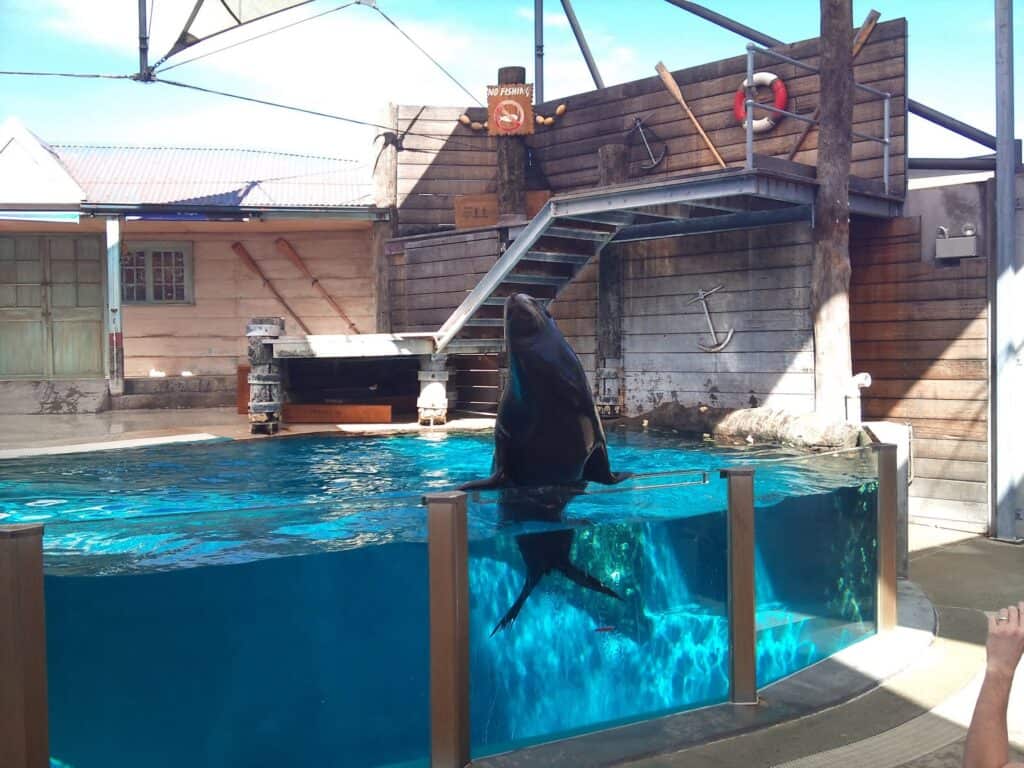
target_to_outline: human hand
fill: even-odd
[[[1004,675],[1011,679],[1024,651],[1024,600],[1016,605],[1001,609],[995,615],[989,617],[989,624],[987,644],[987,667],[989,672]]]

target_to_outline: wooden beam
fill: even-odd
[[[754,704],[758,702],[757,683],[755,551],[754,488],[754,470],[737,467],[721,471],[721,477],[728,481],[728,595],[730,659],[730,702],[742,704]]]
[[[526,186],[526,144],[523,136],[499,136],[497,140],[497,187],[499,224],[519,223],[525,220],[526,204],[525,200]],[[501,67],[498,72],[498,85],[507,84],[525,83],[525,67]]]
[[[821,48],[820,76],[822,82],[831,84],[827,99],[822,100],[819,144],[818,187],[815,204],[814,243],[811,288],[811,309],[814,326],[815,354],[815,410],[820,416],[837,421],[845,420],[845,397],[852,375],[850,332],[849,183],[853,98],[852,58],[848,38],[851,21],[851,0],[821,0]]]
[[[358,328],[330,294],[326,290],[315,276],[311,272],[295,248],[285,238],[279,238],[274,242],[277,248],[284,255],[310,280],[312,285],[335,311],[347,324],[354,334],[360,333]]]
[[[248,252],[246,248],[239,242],[234,242],[231,247],[236,254],[249,269],[261,279],[263,283],[287,312],[294,318],[305,334],[310,334],[310,330],[303,322],[297,314],[288,304],[265,275],[259,266]]]

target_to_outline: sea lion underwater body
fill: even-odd
[[[565,505],[591,481],[612,485],[629,477],[631,473],[613,473],[610,468],[605,437],[581,363],[545,308],[529,295],[514,294],[505,301],[505,335],[509,372],[495,424],[495,448],[491,476],[462,486],[462,490],[505,489],[500,502],[502,520],[512,522],[537,521],[560,523]],[[532,590],[546,573],[557,571],[586,588],[620,599],[620,595],[569,561],[575,531],[569,529],[517,535],[517,543],[527,568],[526,582],[514,604],[496,626],[491,635],[513,623]],[[533,492],[515,489],[544,487]]]

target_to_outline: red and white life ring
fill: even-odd
[[[771,72],[758,72],[753,74],[753,86],[758,87],[770,87],[773,93],[773,106],[778,109],[786,109],[788,104],[788,93],[785,85],[781,78]],[[738,88],[734,98],[734,114],[738,122],[746,126],[746,89],[748,84],[746,78]],[[767,131],[775,126],[781,116],[771,113],[767,116],[753,120],[753,132],[758,133]]]

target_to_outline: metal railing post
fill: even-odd
[[[0,527],[0,765],[11,768],[46,768],[49,764],[44,593],[42,547],[43,525],[13,525]]]
[[[753,108],[754,100],[751,98],[753,93],[754,57],[755,46],[747,45],[747,59],[746,98],[745,102],[746,118],[746,133],[745,168],[749,170],[753,168]]]
[[[893,444],[877,444],[878,483],[877,500],[877,567],[876,620],[878,633],[894,629],[897,625],[897,511],[898,507],[897,492],[897,446]]]
[[[729,468],[721,471],[720,476],[728,481],[728,510],[727,515],[728,549],[728,613],[730,660],[730,702],[738,704],[754,704],[758,703],[756,655],[755,580],[754,470],[750,468]]]
[[[890,191],[890,133],[891,107],[891,95],[886,94],[884,101],[884,132],[883,155],[883,170],[884,190],[887,195]]]
[[[461,492],[427,494],[428,521],[430,644],[431,768],[462,768],[470,762],[469,679],[469,650],[467,496]]]

